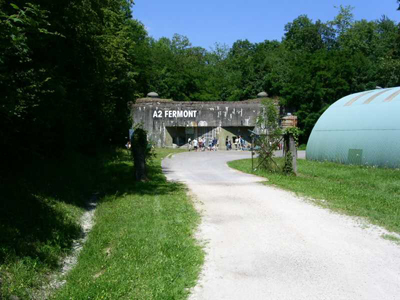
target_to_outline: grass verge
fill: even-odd
[[[328,162],[319,162],[303,160],[298,160],[298,176],[287,176],[276,173],[269,173],[260,169],[252,173],[250,159],[231,161],[227,164],[231,167],[244,172],[268,178],[266,184],[270,184],[296,193],[302,196],[310,197],[317,200],[317,203],[338,212],[354,216],[365,217],[372,223],[382,226],[391,231],[400,233],[400,170],[358,166],[345,165]],[[278,159],[278,163],[282,163],[282,159]]]
[[[79,257],[78,264],[67,276],[67,284],[54,295],[53,299],[184,299],[188,296],[190,288],[195,285],[204,257],[203,251],[194,238],[194,232],[199,220],[199,216],[187,194],[185,186],[167,181],[161,170],[161,160],[172,152],[179,152],[179,150],[160,149],[149,167],[149,182],[134,182],[131,162],[129,156],[122,154],[107,165],[106,169],[110,180],[104,184],[102,192],[104,196],[98,205],[95,217],[96,223]]]
[[[157,150],[157,157],[150,167],[151,182],[133,183],[131,159],[126,151],[104,150],[101,155],[94,157],[75,155],[51,161],[38,161],[0,180],[0,299],[32,299],[40,297],[42,288],[60,267],[60,259],[70,253],[73,240],[81,236],[79,223],[87,201],[93,193],[100,193],[101,199],[96,216],[97,223],[79,260],[79,265],[68,277],[68,284],[53,296],[58,299],[146,299],[185,298],[198,275],[203,258],[203,251],[196,243],[192,235],[199,217],[186,193],[184,186],[167,182],[161,171],[160,162],[163,157],[180,150]]]
[[[101,162],[98,157],[90,158],[75,154],[68,157],[46,161],[37,160],[21,169],[10,171],[7,177],[1,178],[0,185],[0,298],[8,299],[14,297],[21,299],[32,299],[38,290],[48,279],[48,275],[59,268],[60,257],[67,255],[70,251],[73,240],[79,236],[81,232],[79,221],[83,213],[86,201],[96,187],[97,178],[94,174],[99,174]]]
[[[385,239],[388,240],[389,240],[399,245],[400,245],[400,238],[399,238],[396,236],[389,234],[385,234],[381,236]]]

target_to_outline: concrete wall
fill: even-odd
[[[144,128],[148,131],[150,139],[159,147],[172,146],[173,135],[182,135],[183,129],[176,128],[194,128],[194,132],[193,136],[197,137],[198,127],[214,127],[221,146],[225,147],[225,140],[226,136],[241,135],[249,140],[248,130],[255,128],[257,117],[261,109],[261,100],[259,99],[236,102],[179,102],[170,100],[154,98],[143,98],[136,101],[131,107],[133,124],[143,123]],[[186,111],[186,117],[182,116],[184,111]],[[188,133],[185,138],[191,135]],[[174,112],[178,112],[178,117]]]

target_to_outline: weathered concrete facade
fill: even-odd
[[[153,98],[143,98],[138,100],[131,107],[133,122],[135,124],[142,123],[144,127],[148,132],[150,139],[159,147],[167,147],[175,145],[182,146],[186,144],[189,138],[193,139],[200,137],[208,139],[217,138],[219,142],[220,146],[224,146],[226,137],[231,139],[240,135],[248,142],[250,142],[250,134],[249,130],[253,130],[256,125],[256,121],[259,113],[262,108],[261,99],[257,99],[237,102],[179,102],[165,99]]]

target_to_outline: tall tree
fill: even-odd
[[[128,111],[126,103],[133,100],[144,88],[145,82],[143,72],[138,72],[142,66],[143,48],[146,43],[147,34],[141,24],[131,19],[130,0],[75,0],[59,3],[48,0],[32,0],[30,4],[22,0],[16,0],[12,4],[0,1],[0,93],[2,100],[0,108],[1,121],[0,136],[0,147],[11,157],[18,157],[17,161],[28,161],[32,156],[45,158],[51,155],[58,155],[66,151],[95,151],[98,145],[112,140],[121,141],[128,125],[127,120]]]

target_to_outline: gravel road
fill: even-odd
[[[264,179],[233,170],[226,165],[227,161],[248,157],[250,153],[233,152],[198,152],[182,153],[163,160],[163,169],[168,179],[184,182],[195,196],[197,209],[202,213],[202,222],[199,228],[198,238],[206,242],[206,261],[199,281],[192,294],[190,299],[231,299],[285,299],[289,300],[304,299],[310,300],[341,299],[356,300],[360,299],[383,300],[400,300],[400,246],[381,238],[383,231],[379,228],[372,226],[365,228],[365,223],[353,218],[333,213],[299,198],[288,192],[261,184]]]

